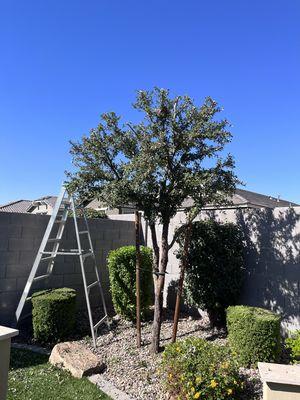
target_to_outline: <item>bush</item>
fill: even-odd
[[[110,283],[110,287],[113,303],[115,310],[118,314],[131,321],[135,321],[136,317],[136,250],[135,246],[125,246],[118,249],[111,251],[108,256],[108,263]],[[152,302],[152,249],[142,246],[140,247],[141,256],[140,289],[141,317],[144,318],[147,311]]]
[[[162,369],[165,375],[165,384],[169,394],[173,396],[177,399],[204,399],[211,400],[238,399],[243,389],[243,383],[240,378],[238,372],[238,367],[230,355],[228,348],[221,346],[215,345],[205,340],[198,338],[189,338],[183,341],[179,341],[173,344],[167,346],[162,358]]]
[[[287,348],[290,352],[291,361],[294,363],[299,363],[300,361],[300,330],[296,331],[291,334],[291,337],[286,339],[285,342]]]
[[[241,288],[244,268],[243,249],[243,238],[240,230],[234,223],[226,223],[222,224],[212,220],[207,220],[194,223],[192,228],[190,249],[184,290],[185,298],[188,304],[202,309],[207,310],[212,325],[225,325],[226,318],[225,313],[226,308],[230,305],[234,305],[238,300]]]
[[[33,307],[32,314],[34,338],[39,341],[44,343],[49,342],[54,343],[66,339],[73,331],[75,324],[76,294],[75,290],[67,288],[62,288],[58,289],[53,289],[37,292],[32,295],[32,305]]]
[[[232,306],[227,309],[227,324],[229,345],[235,354],[240,365],[247,367],[250,366],[256,366],[257,362],[277,362],[281,349],[280,324],[281,317],[268,310],[260,308],[244,306]]]

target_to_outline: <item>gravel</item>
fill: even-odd
[[[89,339],[81,341],[103,360],[107,367],[105,371],[102,375],[104,379],[110,382],[117,388],[128,394],[132,399],[145,400],[158,400],[169,399],[161,383],[161,377],[158,371],[161,357],[161,353],[154,355],[150,353],[151,329],[151,323],[142,323],[142,348],[136,349],[136,331],[134,326],[130,323],[115,317],[109,332],[105,327],[99,334],[97,349],[94,349]],[[210,329],[207,319],[194,319],[190,317],[185,318],[180,319],[178,329],[178,340],[183,339],[189,336],[193,336],[202,338],[213,341],[215,343],[222,344],[226,344],[226,337],[224,332]],[[241,373],[247,380],[247,392],[245,400],[261,399],[261,384],[257,370],[241,369]],[[162,348],[171,341],[173,321],[168,319],[163,322],[161,332],[161,344]]]

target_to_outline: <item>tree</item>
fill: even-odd
[[[177,237],[169,239],[169,224],[186,198],[192,199],[192,205],[186,209],[190,221],[206,203],[219,204],[233,192],[238,181],[234,171],[234,160],[230,154],[225,155],[223,151],[226,144],[231,141],[231,134],[227,129],[229,125],[227,119],[217,120],[216,116],[221,110],[212,98],[207,98],[201,106],[197,107],[189,96],[178,96],[172,99],[168,90],[156,88],[152,91],[139,91],[133,108],[143,114],[142,122],[121,124],[120,118],[113,112],[102,114],[100,124],[79,142],[71,142],[71,152],[76,171],[68,174],[69,180],[69,189],[85,199],[95,197],[113,207],[128,203],[133,204],[144,213],[144,218],[148,221],[151,233],[154,255],[153,272],[155,299],[152,338],[152,350],[158,353],[162,318],[163,294],[169,251],[175,242]],[[157,232],[157,223],[163,225],[159,244]]]

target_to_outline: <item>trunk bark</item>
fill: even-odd
[[[169,220],[163,223],[161,242],[160,259],[158,265],[158,271],[154,275],[155,298],[154,307],[154,315],[152,331],[152,352],[155,353],[159,352],[160,337],[161,325],[162,321],[163,301],[163,293],[165,280],[165,276],[168,260],[168,240]]]
[[[185,272],[188,262],[188,253],[190,245],[190,241],[192,225],[193,224],[189,223],[186,228],[185,238],[184,243],[183,256],[181,264],[180,275],[176,299],[176,303],[174,315],[173,331],[172,336],[172,344],[176,341],[178,325],[180,310],[180,304],[182,295]]]

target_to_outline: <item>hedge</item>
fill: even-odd
[[[285,342],[286,346],[290,353],[290,357],[292,362],[296,364],[299,364],[300,362],[300,330],[298,330],[291,333],[291,337],[287,338],[286,338]]]
[[[229,344],[240,365],[247,367],[252,366],[256,366],[257,362],[274,362],[278,361],[281,349],[280,322],[282,317],[268,310],[256,307],[240,306],[232,306],[227,308],[227,320],[228,338]]]
[[[33,328],[34,338],[40,342],[47,343],[54,343],[65,339],[72,334],[75,325],[76,291],[68,288],[60,288],[58,289],[53,289],[37,292],[32,295],[32,304],[33,308],[32,313]]]
[[[226,308],[237,303],[240,294],[244,272],[244,253],[243,236],[241,231],[237,225],[232,223],[222,223],[212,220],[206,220],[193,223],[190,248],[188,258],[189,266],[186,271],[186,275],[184,292],[187,303],[198,308],[203,309],[207,311],[212,325],[225,325],[226,321]]]
[[[171,397],[175,399],[192,399],[223,400],[238,399],[243,391],[243,383],[239,377],[238,366],[235,360],[231,357],[229,349],[227,347],[214,344],[206,340],[199,338],[188,338],[188,339],[168,345],[162,356],[162,372],[166,389]]]
[[[110,287],[114,308],[117,313],[127,319],[133,321],[136,319],[136,250],[135,246],[125,246],[118,249],[111,251],[108,256],[108,264],[110,283]],[[140,287],[140,294],[141,312],[142,318],[144,318],[150,305],[152,304],[153,283],[152,276],[152,249],[142,246],[140,247],[141,256]]]

